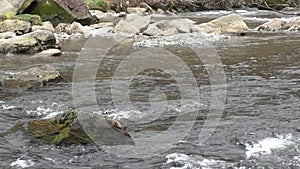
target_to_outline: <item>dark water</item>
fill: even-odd
[[[146,138],[161,133],[169,128],[175,121],[177,116],[185,112],[180,111],[181,106],[199,107],[200,111],[195,121],[187,121],[194,126],[189,130],[176,134],[187,136],[179,140],[169,140],[172,146],[165,151],[143,158],[145,153],[141,152],[141,158],[113,153],[110,147],[84,146],[76,146],[64,147],[40,144],[33,144],[22,135],[7,135],[0,138],[0,166],[6,168],[13,167],[46,168],[169,168],[173,167],[184,168],[300,168],[300,105],[300,34],[256,34],[230,39],[216,44],[216,49],[222,62],[227,81],[226,104],[219,124],[212,124],[210,128],[216,128],[213,133],[203,144],[199,144],[199,136],[211,109],[219,109],[218,105],[211,105],[212,94],[209,77],[206,65],[187,47],[169,47],[163,49],[173,53],[184,62],[184,66],[188,66],[194,75],[193,79],[197,82],[199,94],[199,102],[191,101],[180,103],[183,99],[182,92],[192,97],[195,90],[191,88],[180,88],[180,84],[177,80],[188,81],[187,77],[180,76],[180,64],[175,60],[164,60],[164,64],[173,66],[178,69],[167,73],[157,69],[149,68],[139,72],[134,76],[119,77],[114,74],[128,55],[139,50],[126,48],[128,43],[117,46],[105,56],[99,56],[102,60],[97,73],[96,84],[96,96],[99,107],[99,113],[109,115],[123,122],[128,128],[129,133],[136,138]],[[26,91],[20,90],[0,90],[0,132],[3,133],[19,121],[23,121],[44,118],[48,115],[64,112],[73,106],[72,87],[72,79],[74,67],[79,56],[80,48],[84,45],[83,41],[68,43],[64,45],[64,53],[61,57],[45,58],[32,58],[28,56],[0,56],[0,67],[2,76],[7,72],[13,72],[44,64],[51,64],[67,78],[64,82],[43,88]],[[130,103],[134,107],[128,107],[126,100],[117,99],[118,103],[111,96],[111,87],[117,98],[123,98],[124,93],[128,94],[124,87],[128,81]],[[163,113],[159,115],[148,113],[151,108],[151,103],[156,107],[163,107]],[[98,38],[94,47],[104,46],[111,40]],[[159,147],[163,150],[165,145],[158,141],[153,147]],[[113,86],[111,77],[115,77],[116,82]],[[120,71],[128,71],[134,68],[129,67]],[[140,55],[147,60],[146,55]]]

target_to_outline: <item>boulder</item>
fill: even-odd
[[[300,31],[300,17],[295,17],[289,20],[289,22],[285,25],[285,29],[288,29],[288,31]]]
[[[73,22],[72,24],[65,23],[61,23],[55,27],[55,32],[59,34],[64,33],[68,34],[69,35],[73,35],[77,34],[82,37],[88,38],[90,34],[90,32],[94,30],[94,28],[89,26],[84,26],[77,22]]]
[[[143,32],[143,34],[149,36],[162,35],[162,32],[164,32],[160,29],[154,24],[150,24],[147,29]]]
[[[140,30],[131,24],[130,24],[122,19],[121,19],[115,27],[114,26],[113,32],[115,33],[119,32],[131,34],[137,34],[141,31]]]
[[[3,82],[3,86],[7,88],[21,88],[30,89],[36,87],[40,87],[48,85],[50,83],[58,82],[63,80],[63,78],[59,72],[55,70],[52,66],[48,65],[43,65],[45,66],[38,67],[34,67],[27,70],[21,71],[8,76],[4,78]]]
[[[191,28],[195,23],[195,22],[189,19],[184,18],[182,19],[163,20],[155,23],[156,26],[160,29],[164,31],[173,29],[174,30],[173,28],[177,29],[179,33],[190,33]]]
[[[272,20],[259,26],[256,28],[255,29],[255,30],[260,31],[277,31],[281,30],[286,23],[286,21],[284,21],[278,18],[276,18]]]
[[[178,34],[179,32],[177,28],[169,28],[171,29],[164,30],[161,34],[164,36],[168,36]]]
[[[146,16],[139,18],[138,18],[128,23],[133,26],[139,30],[139,32],[142,32],[147,29],[147,28],[151,21],[151,15],[147,16]]]
[[[143,16],[136,14],[127,14],[126,19],[125,17],[125,21],[130,22],[131,22],[138,19],[143,17]]]
[[[56,47],[56,39],[53,33],[48,31],[42,30],[38,30],[21,36],[17,36],[13,38],[7,39],[0,41],[0,53],[25,53],[30,54],[38,52],[47,49]]]
[[[129,7],[128,6],[127,11],[129,14],[135,14],[142,15],[148,10],[146,8],[134,7]]]
[[[55,24],[61,23],[62,22],[66,22],[71,23],[75,21],[79,22],[84,25],[89,24],[90,24],[96,20],[96,18],[92,17],[86,5],[85,4],[84,0],[71,0],[67,1],[63,0],[12,0],[11,4],[13,4],[19,13],[37,14],[37,15],[41,16],[42,20],[46,20],[50,21]]]
[[[31,26],[32,25],[28,22],[19,20],[5,20],[0,22],[0,33],[7,32],[14,32],[19,35],[20,35],[30,32]]]
[[[31,27],[32,31],[40,30],[44,30],[49,31],[54,33],[55,31],[55,30],[52,23],[48,21],[46,21],[41,24],[43,25],[34,25]]]
[[[240,15],[236,14],[229,14],[231,15],[224,16],[216,19],[207,23],[203,23],[199,25],[197,26],[199,27],[193,27],[193,31],[197,32],[201,32],[217,34],[230,33],[238,33],[248,31],[249,29],[247,25],[243,20],[243,19]]]
[[[96,142],[89,136],[83,128],[82,121],[79,120],[77,112],[73,109],[68,111],[51,119],[41,119],[29,121],[28,123],[20,122],[10,129],[9,133],[12,134],[22,132],[29,138],[31,142],[35,142],[48,144],[52,144],[61,146],[80,145],[107,145],[111,146],[115,145],[134,144],[129,134],[126,130],[126,128],[117,121],[112,119],[108,117],[102,116],[92,113],[85,113],[90,118],[89,125],[95,129],[100,129],[94,133],[88,133],[93,134],[92,138],[97,138]],[[103,122],[108,124],[94,124],[93,120],[103,118]]]
[[[55,56],[59,56],[63,53],[58,49],[49,49],[45,50],[41,52],[34,55],[33,57],[48,57]]]
[[[6,0],[0,0],[0,18],[7,19],[9,19],[16,15],[17,12],[16,11],[14,7]]]
[[[16,33],[12,32],[3,32],[5,33],[0,33],[0,39],[7,39],[12,38],[16,36]]]
[[[26,22],[30,22],[32,26],[33,25],[42,25],[42,21],[40,16],[39,15],[25,14],[19,14],[15,16],[11,19],[26,21]]]

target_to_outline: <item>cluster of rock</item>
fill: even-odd
[[[277,18],[270,21],[255,28],[255,30],[260,31],[273,31],[271,32],[278,31],[300,31],[300,17],[292,17],[294,18],[285,19],[281,19]]]

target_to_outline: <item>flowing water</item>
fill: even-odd
[[[178,141],[168,140],[173,143],[167,150],[144,158],[132,157],[122,154],[111,153],[110,147],[76,145],[67,147],[33,143],[22,135],[6,135],[0,138],[0,164],[1,168],[118,168],[294,168],[300,168],[300,33],[275,33],[261,34],[257,33],[248,36],[231,38],[215,44],[215,48],[221,60],[226,77],[227,88],[226,93],[226,104],[219,123],[214,123],[209,127],[216,128],[211,136],[203,143],[199,145],[199,136],[211,109],[218,109],[218,105],[211,105],[212,94],[207,66],[187,47],[167,47],[163,49],[174,53],[191,70],[197,83],[199,95],[199,102],[182,102],[183,98],[181,85],[177,80],[187,80],[180,75],[180,69],[167,73],[157,69],[147,69],[139,72],[133,77],[117,77],[113,86],[111,79],[126,56],[139,49],[123,47],[128,44],[121,44],[108,54],[103,56],[96,78],[96,95],[99,108],[98,113],[106,114],[119,120],[126,125],[130,134],[136,138],[150,137],[166,130],[173,124],[177,116],[184,113],[180,106],[200,107],[196,120],[187,122],[195,125],[189,130],[177,134],[186,136]],[[62,73],[66,79],[64,82],[33,90],[6,89],[0,91],[0,133],[5,132],[19,121],[48,118],[61,113],[73,107],[72,86],[73,70],[85,41],[73,41],[64,43],[63,55],[59,57],[35,58],[25,55],[1,55],[0,60],[1,77],[9,72],[13,72],[44,64],[50,64]],[[253,27],[277,15],[269,12],[238,11],[244,15],[249,25]],[[199,22],[223,15],[229,12],[214,12],[192,13],[182,14]],[[129,95],[132,107],[126,106],[127,102],[122,97],[128,91],[124,88],[129,80]],[[149,111],[151,106],[149,102],[155,106],[164,108],[162,114],[150,116],[156,111]],[[96,38],[98,47],[109,42],[109,38]],[[190,95],[196,94],[194,88],[186,85],[184,92]],[[176,60],[164,59],[163,64],[176,66]],[[158,140],[154,146],[164,149],[165,145]],[[111,97],[111,87],[119,103]],[[131,67],[125,67],[121,71],[131,71]],[[141,58],[146,57],[141,54]]]

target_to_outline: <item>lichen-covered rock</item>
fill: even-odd
[[[238,33],[248,31],[249,29],[247,25],[243,20],[243,19],[240,15],[236,14],[229,14],[231,15],[224,16],[216,19],[207,23],[203,23],[195,27],[193,27],[193,31],[198,32],[212,33],[216,34],[231,33]]]
[[[6,0],[0,0],[0,18],[9,19],[16,15],[17,12],[16,11],[14,7]]]
[[[31,24],[29,22],[18,20],[5,20],[0,22],[0,33],[7,32],[14,32],[18,34],[19,35],[20,35],[30,32]]]
[[[90,135],[86,133],[82,126],[81,122],[78,118],[77,112],[73,109],[52,119],[44,119],[34,120],[29,122],[26,128],[24,123],[19,123],[9,130],[13,133],[19,132],[25,132],[25,135],[29,137],[31,141],[42,142],[48,144],[61,145],[65,146],[83,144],[81,145],[96,144],[103,143],[100,145],[111,145],[130,144],[134,144],[130,136],[125,127],[120,124],[119,122],[108,117],[104,117],[104,118],[105,120],[112,130],[110,131],[105,128],[103,129],[110,132],[114,134],[110,139],[104,138],[111,134],[101,135],[104,133],[96,133],[96,135],[103,136],[104,139],[102,143],[100,138],[96,142],[91,139]],[[102,116],[98,115],[94,115],[93,118],[103,118]],[[122,140],[115,140],[121,137],[123,136]]]
[[[12,0],[11,4],[14,4],[17,9],[19,13],[23,13],[36,14],[40,16],[41,16],[42,20],[48,20],[55,24],[57,24],[61,22],[66,22],[71,23],[75,21],[79,22],[84,25],[92,23],[95,19],[89,12],[88,8],[85,4],[84,0],[71,0],[67,1],[63,0],[46,0],[48,1],[42,0]]]
[[[51,66],[49,65],[43,65],[45,66],[38,67],[34,67],[27,70],[21,71],[8,76],[4,78],[3,83],[3,87],[10,88],[21,88],[30,89],[35,87],[39,87],[48,85],[49,83],[53,83],[58,82],[63,80],[63,79],[62,75]]]
[[[37,30],[37,31],[26,34],[21,36],[17,36],[13,38],[7,39],[0,41],[0,53],[26,53],[30,54],[38,52],[47,49],[56,47],[56,39],[53,33],[49,31],[41,30]]]

